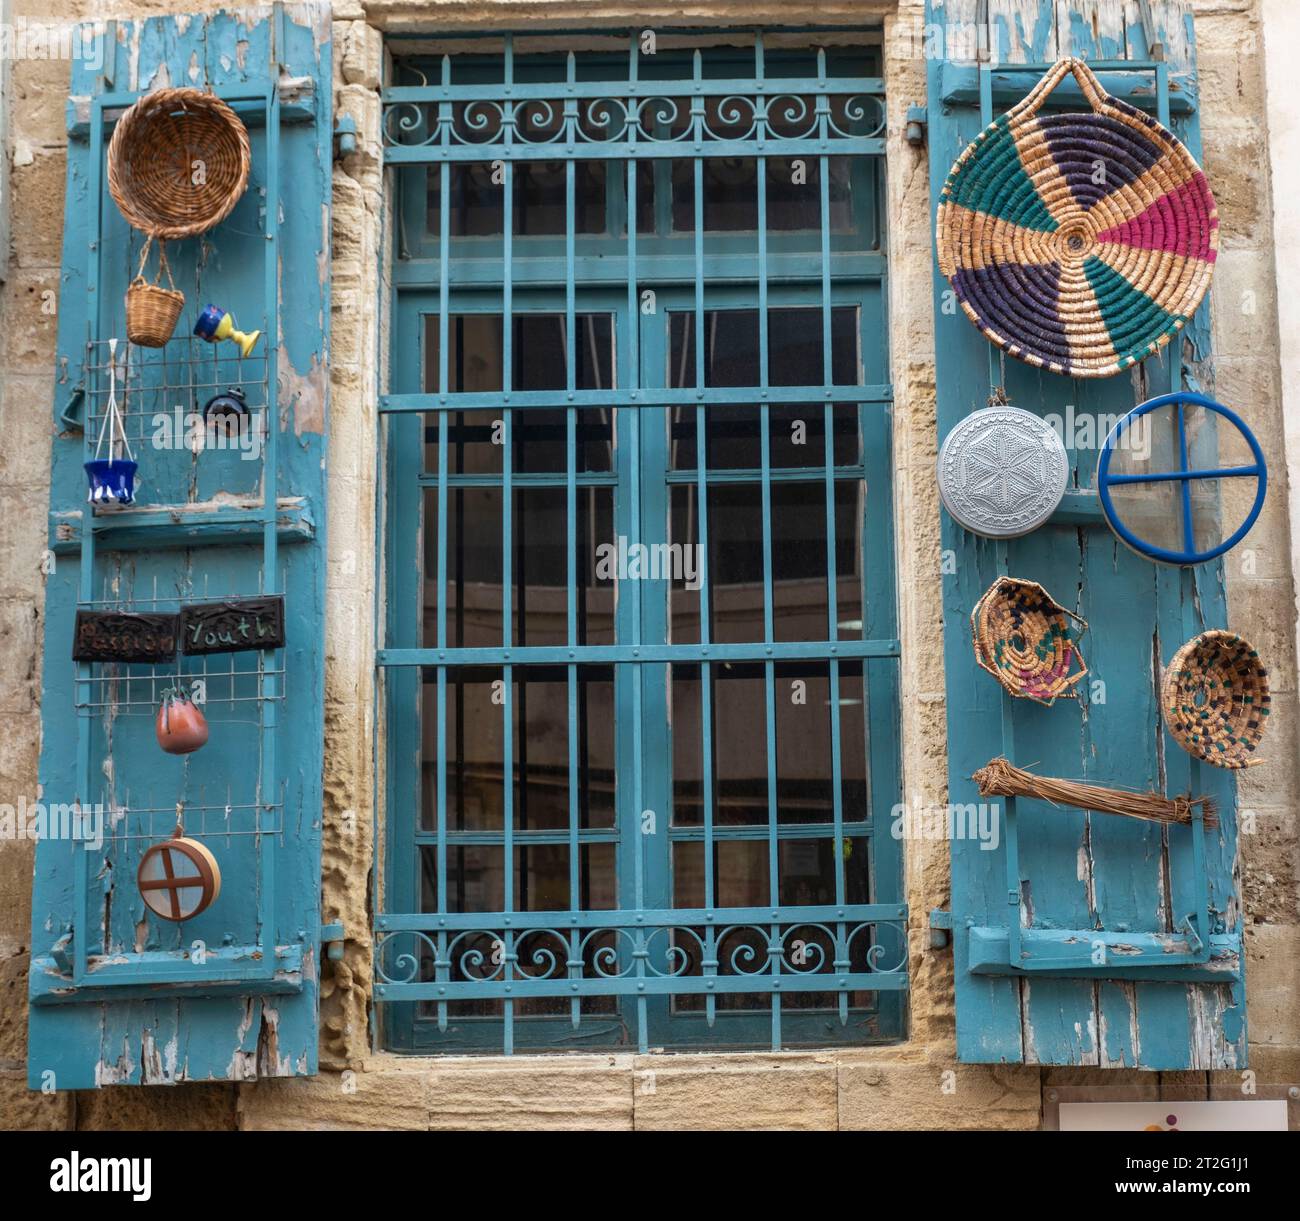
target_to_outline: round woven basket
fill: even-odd
[[[145,242],[138,272],[128,288],[125,301],[128,340],[135,345],[158,348],[164,346],[171,337],[185,301],[184,294],[176,290],[164,249],[160,243],[159,277],[165,273],[171,288],[163,288],[159,283],[149,284],[144,278],[143,273],[152,239]]]
[[[1219,244],[1217,209],[1204,174],[1184,145],[1150,115],[1106,93],[1083,60],[1060,60],[1022,101],[984,130],[957,159],[943,189],[937,224],[938,262],[968,317],[993,343],[1032,365],[1080,378],[1112,377],[1158,351],[1186,324],[1208,290]],[[1092,111],[1081,113],[1040,113],[1049,94],[1070,74],[1076,79]]]
[[[161,89],[138,99],[122,116],[113,132],[108,151],[108,187],[122,214],[133,227],[161,240],[174,240],[206,232],[227,217],[247,187],[251,150],[246,128],[226,103],[212,94],[193,88]]]
[[[977,603],[971,614],[972,636],[977,664],[995,678],[1011,696],[1031,700],[1049,706],[1085,676],[1088,670],[1071,629],[1073,620],[1082,632],[1087,626],[1083,620],[1055,602],[1039,583],[1006,576],[995,581]]]
[[[1228,769],[1240,769],[1263,762],[1253,756],[1263,734],[1269,711],[1270,697],[1267,673],[1253,647],[1234,633],[1213,630],[1194,637],[1179,649],[1166,668],[1162,685],[1162,710],[1167,730],[1184,750],[1209,764]]]

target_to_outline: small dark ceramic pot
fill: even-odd
[[[204,406],[203,415],[205,430],[210,429],[221,432],[227,439],[240,435],[247,426],[250,414],[245,395],[239,387],[231,387],[226,391],[211,398]]]
[[[194,334],[210,342],[214,342],[218,339],[217,332],[221,322],[226,316],[226,312],[215,305],[209,303],[199,315],[194,328]]]

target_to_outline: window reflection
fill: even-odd
[[[446,492],[446,572],[442,585],[447,608],[448,642],[453,647],[496,647],[503,644],[503,476],[507,434],[500,408],[425,413],[425,470],[436,472],[445,429],[448,474],[481,482],[481,486],[452,485]],[[569,548],[575,551],[577,637],[579,644],[613,643],[613,583],[597,579],[594,548],[613,536],[614,488],[587,485],[577,490],[574,521],[569,521],[565,487],[514,486],[511,502],[512,642],[537,645],[567,643]],[[502,388],[503,326],[501,314],[461,314],[448,318],[448,393],[496,393]],[[512,329],[512,384],[521,391],[558,389],[566,386],[569,348],[564,314],[516,314]],[[512,411],[508,437],[513,475],[565,474],[570,454],[567,410],[520,407]],[[582,390],[612,387],[614,371],[613,320],[608,314],[576,314],[575,387]],[[576,408],[573,455],[577,472],[612,474],[616,426],[613,408]],[[436,642],[438,505],[437,487],[427,487],[424,496],[424,642]],[[425,316],[425,390],[436,391],[439,375],[439,329],[437,316]]]
[[[504,355],[502,314],[458,314],[448,318],[448,393],[494,393],[501,391]],[[512,387],[519,391],[557,390],[566,388],[569,351],[566,316],[562,313],[523,313],[512,317]],[[521,472],[566,471],[568,450],[566,410],[521,408],[513,411],[510,431],[513,470]],[[505,446],[501,411],[484,409],[448,413],[450,473],[501,473]],[[575,389],[600,390],[614,387],[615,352],[612,318],[607,314],[580,313],[575,316]],[[584,408],[576,413],[576,465],[581,471],[609,471],[613,461],[613,411],[608,408]],[[437,315],[425,315],[423,392],[439,393],[440,330]],[[425,470],[437,471],[441,412],[425,412]]]
[[[846,823],[868,819],[864,672],[861,661],[840,661],[836,708],[831,705],[831,674],[828,662],[779,662],[774,668],[773,704],[775,716],[777,821],[781,825],[832,823],[834,815],[832,744],[833,711],[838,715],[840,743],[841,815]],[[709,668],[714,825],[767,824],[766,697],[763,667],[716,663]],[[673,739],[673,825],[700,826],[704,821],[703,754],[705,747],[700,665],[681,663],[672,666],[669,691]]]

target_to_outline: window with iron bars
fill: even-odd
[[[394,202],[390,392],[382,397],[384,828],[376,931],[376,989],[387,1047],[416,1051],[819,1046],[901,1038],[908,978],[900,844],[890,832],[901,796],[883,202],[885,106],[878,31],[714,35],[646,31],[623,36],[470,37],[393,47],[394,67],[384,98],[385,155]]]

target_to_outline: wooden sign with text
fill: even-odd
[[[138,662],[172,661],[176,656],[178,618],[175,613],[148,613],[78,610],[74,630],[73,660],[80,662],[105,661]]]
[[[186,655],[206,654],[274,648],[284,645],[284,605],[282,595],[214,603],[187,605],[181,610],[181,648]]]

